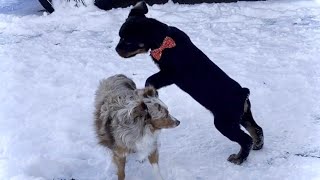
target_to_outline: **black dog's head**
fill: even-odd
[[[122,26],[119,32],[120,40],[116,48],[116,50],[121,57],[127,58],[135,56],[137,54],[148,52],[149,49],[153,49],[158,48],[161,44],[166,35],[168,30],[168,26],[154,19],[145,17],[145,14],[147,14],[148,10],[146,3],[142,1],[136,4],[131,10],[128,17],[125,22]]]

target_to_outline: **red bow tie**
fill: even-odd
[[[162,45],[157,49],[151,50],[151,52],[150,53],[153,58],[159,61],[162,55],[162,51],[167,48],[172,48],[176,46],[176,44],[174,40],[170,37],[167,36],[163,41]]]

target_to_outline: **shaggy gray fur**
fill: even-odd
[[[100,82],[100,84],[96,93],[95,103],[96,109],[96,121],[98,138],[100,139],[100,143],[104,144],[106,140],[111,140],[107,144],[109,148],[113,148],[114,143],[123,147],[128,147],[134,149],[134,143],[142,136],[143,132],[143,127],[147,112],[143,113],[144,116],[139,116],[140,113],[137,111],[143,111],[139,107],[142,101],[137,101],[139,98],[137,94],[134,90],[136,89],[134,82],[123,75],[116,75],[111,77]]]
[[[99,86],[96,92],[95,103],[96,110],[95,115],[95,119],[96,131],[100,144],[104,145],[111,149],[121,147],[130,151],[133,152],[137,151],[137,142],[141,142],[142,138],[146,138],[145,136],[151,136],[155,138],[155,142],[156,144],[156,138],[150,130],[153,129],[151,122],[152,118],[153,121],[167,119],[177,121],[168,112],[167,108],[163,102],[158,97],[156,90],[152,88],[136,89],[135,83],[130,79],[123,75],[115,75],[101,81]],[[156,146],[154,143],[152,146]]]

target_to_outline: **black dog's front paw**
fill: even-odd
[[[247,159],[240,156],[237,154],[231,154],[228,159],[229,162],[239,165],[243,163],[243,162]]]

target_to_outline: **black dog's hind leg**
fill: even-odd
[[[251,137],[243,131],[241,130],[239,122],[239,118],[237,119],[227,119],[219,117],[215,117],[214,123],[216,127],[221,133],[232,141],[237,142],[241,147],[240,152],[239,150],[238,154],[233,154],[229,156],[228,161],[229,161],[235,164],[240,164],[244,162],[247,158],[249,154],[252,147],[253,142]]]
[[[251,105],[249,99],[246,102],[245,107],[245,111],[240,122],[243,127],[248,131],[253,139],[253,150],[259,150],[263,147],[264,143],[264,137],[262,128],[254,121],[251,110]]]
[[[154,74],[147,79],[145,84],[146,88],[148,86],[152,86],[156,89],[159,89],[165,86],[167,86],[173,84],[173,80],[171,76],[170,77],[170,73],[162,71],[158,71],[160,72]]]

